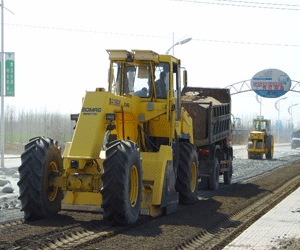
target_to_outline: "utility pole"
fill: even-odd
[[[4,125],[5,127],[5,123],[4,118],[5,120],[4,113],[4,96],[5,92],[4,85],[4,4],[4,0],[1,0],[1,167],[4,168],[4,154],[5,144],[4,146],[5,140],[5,130]]]
[[[1,62],[0,66],[1,90],[1,167],[4,168],[4,153],[5,145],[4,147],[5,139],[5,127],[4,129],[5,124],[4,119],[5,119],[4,114],[4,104],[5,90],[5,86],[4,81],[5,73],[4,68],[5,70],[4,55],[5,55],[4,48],[4,8],[10,12],[10,13],[15,14],[12,12],[4,7],[4,0],[1,0]],[[9,86],[8,89],[8,93],[5,93],[10,96],[14,96],[14,85],[14,62],[11,63],[13,64],[9,66],[12,68],[7,69],[12,71],[9,77],[7,77],[7,79],[12,81],[9,83],[13,85],[12,90]],[[9,59],[13,53],[9,53]],[[14,61],[14,55],[12,58],[13,58]],[[12,79],[9,78],[12,76]]]

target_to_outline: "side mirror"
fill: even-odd
[[[185,69],[183,72],[183,83],[184,87],[187,87],[187,72]]]

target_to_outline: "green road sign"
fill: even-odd
[[[14,68],[15,64],[14,59],[14,53],[5,53],[5,84],[6,96],[14,96],[15,92],[14,89],[15,91],[14,85],[15,87],[14,72],[15,72]]]

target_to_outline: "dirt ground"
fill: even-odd
[[[300,162],[284,168],[280,168],[267,174],[255,179],[249,183],[238,183],[230,185],[226,192],[218,193],[212,197],[207,199],[201,199],[196,203],[190,206],[185,206],[174,214],[155,219],[150,222],[124,232],[93,245],[82,246],[81,249],[174,249],[181,244],[200,232],[209,229],[214,222],[226,217],[245,206],[254,202],[265,194],[270,193],[293,177],[300,174]],[[32,250],[37,242],[36,238],[46,235],[51,241],[52,233],[60,228],[71,227],[72,224],[83,223],[91,220],[100,225],[104,223],[99,217],[99,215],[90,214],[82,214],[62,213],[58,216],[61,220],[46,220],[32,225],[24,224],[14,227],[9,230],[0,232],[4,237],[6,241],[5,245],[10,247],[14,243],[24,241],[25,246]],[[271,249],[283,249],[300,250],[300,239],[290,238],[277,238],[277,246]],[[17,144],[11,144],[6,147],[7,154],[21,154],[24,150],[24,146]],[[232,226],[239,224],[239,221],[233,221]],[[10,248],[1,248],[1,240],[0,242],[0,249],[12,249]]]
[[[81,246],[81,249],[174,249],[194,236],[204,231],[210,231],[211,226],[246,206],[251,204],[265,195],[271,193],[276,189],[296,175],[300,175],[300,162],[286,167],[277,169],[255,179],[249,183],[238,183],[230,185],[225,192],[216,192],[213,197],[206,199],[201,199],[193,205],[183,207],[174,214],[155,219],[148,223],[138,226],[112,237],[91,245]],[[55,231],[68,228],[72,229],[72,225],[79,223],[83,227],[85,222],[92,221],[98,225],[105,225],[105,221],[101,220],[101,216],[96,214],[62,212],[56,217],[60,219],[53,220],[53,218],[30,224],[23,224],[12,227],[8,230],[0,232],[4,236],[6,248],[2,249],[11,249],[12,244],[22,245],[28,249],[33,249],[36,244],[44,242],[46,236],[47,240],[55,240]],[[277,240],[277,245],[272,249],[284,249],[299,250],[299,239],[292,239],[282,238]],[[233,220],[230,227],[236,227],[242,222]],[[206,249],[212,249],[208,245]],[[217,231],[223,229],[218,227]]]

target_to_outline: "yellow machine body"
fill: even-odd
[[[272,135],[270,134],[271,130],[271,122],[270,120],[262,119],[254,119],[253,122],[253,128],[254,130],[250,132],[249,137],[248,147],[247,149],[248,153],[248,157],[249,159],[256,158],[261,159],[263,154],[265,154],[268,159],[269,159],[273,158],[274,144],[274,139]]]
[[[64,191],[64,198],[62,202],[62,209],[69,209],[95,211],[101,211],[102,196],[100,192],[102,186],[103,162],[106,156],[106,143],[112,138],[119,140],[129,140],[138,144],[142,166],[143,176],[143,185],[141,209],[141,213],[156,216],[161,214],[163,210],[164,199],[163,190],[170,190],[167,178],[168,168],[173,165],[173,157],[171,145],[178,137],[182,136],[193,143],[193,122],[188,113],[181,108],[180,99],[181,84],[180,79],[180,61],[173,56],[159,55],[152,51],[140,51],[108,50],[110,61],[109,82],[108,91],[102,88],[97,89],[93,92],[86,92],[83,102],[81,111],[76,119],[76,125],[72,141],[66,145],[63,155],[63,162],[64,172],[61,176],[55,177],[54,183]],[[147,96],[141,97],[134,94],[133,89],[130,90],[130,78],[133,74],[133,67],[135,71],[135,79],[139,77],[140,83],[147,82],[149,87]],[[159,97],[154,83],[162,69],[168,70],[167,76],[168,88],[166,98]],[[145,134],[155,143],[157,147],[146,145]],[[125,91],[126,76],[129,80],[129,91]]]
[[[253,140],[254,144],[253,148],[248,148],[247,151],[250,152],[257,152],[265,154],[268,153],[268,150],[265,145],[266,132],[262,131],[252,131],[251,133],[250,131],[249,138],[251,140]],[[258,147],[258,142],[261,142],[261,148]]]

